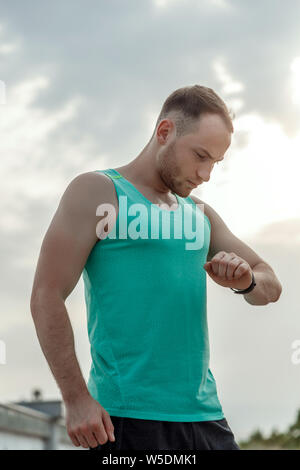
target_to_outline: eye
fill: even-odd
[[[204,159],[207,157],[201,155],[197,152],[195,152],[198,157],[203,160]],[[220,161],[215,162],[213,162],[218,164],[218,165],[222,162]]]
[[[203,159],[207,158],[205,156],[201,156],[199,153],[195,152],[198,157],[202,159]]]

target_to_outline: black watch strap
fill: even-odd
[[[256,284],[253,271],[252,272],[252,281],[251,285],[247,288],[243,290],[240,290],[231,288],[229,288],[235,292],[233,293],[240,294],[244,294],[249,292],[253,290],[256,285]]]

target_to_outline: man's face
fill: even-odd
[[[227,128],[222,118],[216,114],[205,114],[200,117],[198,122],[196,131],[178,138],[171,139],[161,150],[159,159],[160,163],[159,173],[165,184],[174,192],[183,197],[187,197],[194,188],[203,182],[208,182],[213,168],[217,161],[223,159],[226,151],[231,143],[231,133]]]

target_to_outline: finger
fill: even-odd
[[[211,265],[211,262],[207,261],[203,266],[205,269],[209,269]]]
[[[234,274],[234,279],[238,279],[243,276],[247,271],[248,273],[249,268],[248,264],[244,262],[242,262],[235,271]]]
[[[89,447],[96,447],[100,444],[95,437],[92,431],[90,430],[86,430],[84,434],[85,439],[88,444]]]
[[[242,262],[240,258],[234,257],[236,258],[232,258],[229,262],[227,268],[226,276],[228,280],[232,280],[234,276],[235,271],[237,268]]]
[[[221,252],[214,256],[215,257],[211,259],[211,263],[212,271],[214,275],[219,276],[219,269],[220,261],[225,257],[227,253],[223,252]]]
[[[114,427],[109,414],[108,413],[104,413],[102,417],[105,429],[110,439],[110,440],[115,441],[114,431]]]
[[[74,433],[70,433],[72,434],[69,434],[69,436],[73,444],[77,447],[81,446],[80,445],[80,443],[77,438],[75,434]]]
[[[231,258],[231,256],[227,253],[217,260],[217,262],[213,263],[213,270],[216,275],[221,278],[225,278],[226,276],[227,267],[228,263]]]
[[[102,445],[106,443],[108,439],[108,437],[103,424],[102,420],[93,427],[92,428],[93,433],[95,436],[98,442],[98,443]]]
[[[220,262],[219,267],[219,277],[224,278],[224,280],[227,276],[227,272],[229,263],[232,258],[232,256],[228,254],[225,256],[224,256]]]
[[[213,275],[211,263],[210,262],[206,264],[205,269],[206,273],[210,276],[212,276]]]
[[[79,441],[81,446],[85,448],[89,448],[89,446],[83,434],[78,432],[77,432],[76,436],[78,440]]]

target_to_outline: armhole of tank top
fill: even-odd
[[[95,170],[95,172],[101,173],[106,175],[111,181],[113,185],[117,199],[118,203],[118,212],[117,216],[116,221],[115,223],[117,224],[119,223],[120,209],[120,196],[119,192],[118,187],[115,183],[113,178],[108,174],[105,172],[108,170]]]
[[[203,214],[209,226],[210,231],[211,229],[211,225],[210,221],[208,217],[205,213],[205,212],[200,209],[197,205],[195,201],[189,196],[186,198],[191,201],[196,207],[196,209],[201,210],[201,211]]]

